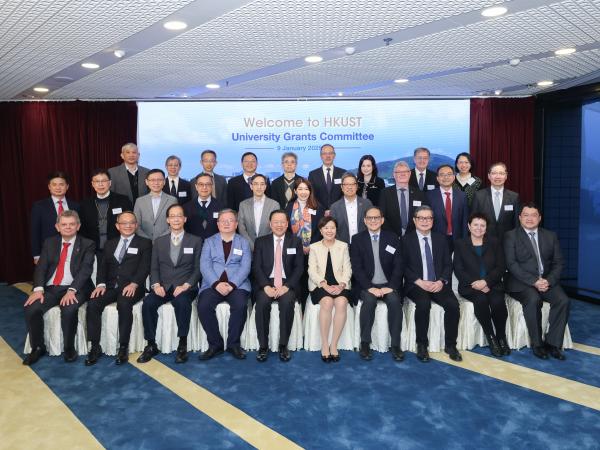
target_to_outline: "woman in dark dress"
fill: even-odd
[[[382,178],[378,177],[378,171],[374,157],[371,155],[365,155],[360,158],[357,172],[358,190],[357,195],[369,199],[374,206],[378,206],[381,191],[385,188],[385,184]]]
[[[456,177],[455,179],[454,186],[463,191],[466,195],[469,207],[471,206],[475,192],[482,188],[482,180],[472,174],[472,170],[474,170],[472,159],[469,153],[464,152],[457,155],[455,162]]]

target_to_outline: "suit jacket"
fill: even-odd
[[[483,240],[482,249],[482,255],[480,258],[475,251],[470,236],[455,241],[454,246],[454,258],[453,262],[454,272],[458,280],[458,290],[461,295],[468,295],[476,291],[471,287],[471,283],[477,280],[484,279],[490,289],[503,291],[503,287],[502,278],[505,272],[505,268],[504,251],[501,242],[495,237],[486,235]],[[480,269],[482,262],[485,268],[486,275],[481,278]]]
[[[334,166],[333,169],[331,191],[328,193],[326,185],[326,181],[322,166],[309,172],[308,178],[312,185],[315,196],[320,205],[326,210],[330,209],[331,204],[338,200],[342,197],[341,184],[341,177],[346,173],[345,169]],[[340,180],[337,183],[336,180]]]
[[[152,259],[150,277],[150,285],[152,286],[156,283],[160,283],[165,290],[187,283],[191,285],[191,289],[197,289],[201,274],[200,271],[200,256],[202,248],[202,239],[189,233],[185,233],[179,245],[180,249],[177,264],[173,265],[170,255],[171,236],[169,234],[157,238],[154,242],[152,250]]]
[[[455,241],[468,235],[468,230],[467,225],[469,214],[469,210],[466,196],[463,191],[456,188],[452,188],[452,239]],[[441,188],[437,188],[426,192],[428,203],[432,208],[434,216],[433,231],[446,235],[447,228],[447,224],[445,208],[445,195],[442,199]]]
[[[190,182],[180,177],[176,191],[176,195],[175,196],[179,204],[182,205],[188,202],[192,199],[192,186]],[[170,195],[170,181],[168,177],[167,177],[163,188],[163,192]]]
[[[251,269],[251,261],[252,257],[249,242],[239,234],[234,235],[232,246],[229,256],[225,261],[221,236],[219,232],[205,240],[200,260],[202,275],[202,283],[200,288],[200,292],[212,287],[220,278],[223,271],[226,271],[228,280],[240,289],[250,292],[251,288],[249,277]]]
[[[330,215],[336,219],[338,223],[336,238],[349,244],[350,242],[349,225],[346,206],[344,196],[331,205],[330,210]],[[373,206],[370,200],[360,197],[356,197],[357,203],[357,224],[358,233],[367,229],[363,219],[366,211]]]
[[[401,237],[402,231],[402,227],[400,213],[400,206],[398,201],[396,184],[385,188],[381,193],[379,206],[385,219],[383,226],[385,230],[392,231]],[[423,205],[428,205],[427,199],[424,193],[416,189],[409,186],[408,189],[409,198],[408,209],[408,219],[407,232],[415,229],[413,218],[413,214],[416,207]]]
[[[201,207],[197,197],[183,205],[184,211],[187,218],[185,225],[185,231],[205,239],[213,235],[218,232],[217,221],[218,212],[223,208],[222,204],[217,198],[211,198],[210,202],[206,209],[207,218],[205,219],[201,216]],[[206,228],[201,224],[206,220]]]
[[[107,288],[122,288],[133,282],[144,292],[146,280],[150,272],[152,251],[152,242],[148,239],[135,235],[129,243],[127,251],[120,264],[114,255],[121,239],[120,234],[118,237],[111,239],[106,242],[101,260],[97,270],[96,285],[105,284]]]
[[[95,245],[92,241],[81,236],[77,235],[74,241],[73,246],[72,254],[69,267],[74,281],[68,286],[79,292],[89,293],[93,288],[91,277],[95,256]],[[39,261],[34,270],[33,283],[33,287],[45,287],[57,268],[59,261],[62,248],[62,237],[59,235],[48,237],[44,242]]]
[[[287,184],[284,179],[284,174],[279,177],[275,178],[271,184],[271,198],[279,203],[281,209],[285,209],[288,203],[285,193],[287,188]],[[294,181],[302,177],[296,174],[294,175]],[[292,195],[293,200],[294,195]]]
[[[405,263],[404,268],[404,292],[408,292],[414,285],[416,279],[423,279],[423,271],[421,251],[416,231],[412,231],[406,233],[402,240],[402,251]],[[452,262],[446,238],[442,235],[432,231],[430,234],[431,239],[430,244],[432,252],[436,281],[441,280],[445,283],[452,283]]]
[[[223,205],[227,205],[227,181],[225,177],[219,174],[213,173],[213,181],[215,189],[215,198],[219,199],[220,203]],[[199,196],[195,188],[195,186],[198,175],[190,181],[192,193],[192,198],[195,199]]]
[[[437,180],[437,174],[429,169],[426,169],[423,192],[427,191],[432,190],[436,187],[439,187],[439,184]],[[409,186],[415,189],[420,190],[417,176],[416,169],[412,169],[409,181]]]
[[[320,220],[324,215],[325,210],[319,205],[315,211],[315,214],[311,214],[311,243],[317,242],[321,240],[322,236],[318,228],[318,224]],[[287,214],[289,223],[288,227],[288,231],[292,234],[291,223],[291,218],[295,201],[294,199],[286,206],[285,210]]]
[[[256,232],[254,212],[254,198],[252,197],[241,202],[239,206],[238,219],[238,230],[240,235],[247,239],[252,250],[254,247],[254,243],[257,237],[263,236],[270,233],[269,218],[271,212],[280,208],[279,203],[272,199],[265,196],[264,204],[260,220],[258,235]]]
[[[302,243],[300,239],[287,232],[284,236],[282,252],[283,269],[285,273],[285,278],[283,281],[283,285],[288,287],[296,293],[300,293],[300,280],[304,271],[304,256],[302,248]],[[260,237],[256,240],[253,255],[252,268],[254,289],[259,290],[267,286],[274,286],[270,281],[270,275],[274,270],[274,246],[273,233]]]
[[[319,283],[325,279],[328,252],[331,251],[331,256],[334,275],[338,283],[346,283],[346,289],[351,289],[352,268],[350,258],[348,244],[337,239],[331,248],[326,247],[321,241],[311,244],[309,255],[308,272],[309,278],[308,283],[309,291],[313,291],[315,288],[319,287]]]
[[[57,214],[52,197],[48,197],[41,200],[37,201],[32,205],[31,216],[31,238],[32,256],[36,257],[40,255],[44,241],[49,237],[57,235],[58,233],[55,227],[57,218]],[[65,197],[64,200],[69,210],[79,210],[79,204]]]
[[[519,194],[504,188],[501,209],[498,220],[496,220],[493,204],[491,186],[475,193],[471,210],[474,212],[482,213],[487,216],[488,222],[486,234],[496,236],[502,241],[506,232],[520,225],[518,217],[521,209],[521,204]]]
[[[95,200],[97,197],[95,196],[84,199],[81,203],[79,211],[81,222],[80,234],[85,237],[94,241],[98,250],[100,242],[98,209]],[[116,228],[116,219],[119,214],[126,211],[131,211],[133,207],[130,200],[125,196],[111,191],[108,197],[107,224],[107,241],[119,236],[119,232]]]
[[[520,292],[533,285],[538,280],[538,266],[531,239],[524,229],[520,225],[504,234],[504,247],[507,271],[505,278],[506,290],[510,292]],[[564,262],[558,239],[554,232],[542,228],[538,228],[536,236],[543,268],[542,278],[546,279],[552,287],[559,284]]]
[[[111,191],[127,196],[133,204],[133,197],[131,191],[131,187],[125,164],[123,164],[107,169],[111,177]],[[149,189],[145,183],[146,176],[149,170],[149,169],[138,165],[138,198],[148,193]]]
[[[239,206],[242,201],[252,197],[253,193],[243,174],[234,177],[230,179],[227,185],[227,203],[228,207],[236,211],[239,211]],[[267,188],[265,192],[266,197],[270,197],[270,181],[267,177]]]
[[[133,209],[139,225],[137,232],[138,235],[153,240],[170,232],[166,217],[166,210],[172,205],[177,204],[177,200],[172,196],[162,193],[160,202],[156,217],[154,217],[151,193],[138,198]]]

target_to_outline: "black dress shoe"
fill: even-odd
[[[200,354],[199,359],[204,361],[212,359],[212,358],[221,354],[224,352],[222,348],[209,347],[206,351]]]
[[[188,356],[187,347],[178,347],[176,356],[175,361],[175,363],[183,363],[187,362],[188,358]]]
[[[331,354],[330,357],[331,362],[332,362],[336,363],[340,361],[340,355],[339,353],[337,354]]]
[[[23,359],[22,364],[25,365],[32,365],[38,361],[42,356],[46,354],[46,349],[43,345],[42,347],[37,347],[31,350],[31,352]]]
[[[430,362],[430,357],[428,351],[427,346],[423,344],[417,344],[417,351],[416,355],[418,360],[422,362]]]
[[[285,345],[280,345],[279,350],[279,359],[283,362],[289,362],[291,358],[291,355],[289,350],[287,346]]]
[[[325,355],[321,354],[321,358],[324,363],[330,363],[332,361],[331,356],[332,355]]]
[[[404,360],[405,356],[404,352],[403,352],[399,346],[392,346],[391,349],[391,353],[394,360],[395,361],[400,362]]]
[[[95,364],[101,356],[102,352],[101,348],[98,344],[97,346],[93,346],[88,354],[86,359],[85,362],[85,366],[91,366]]]
[[[115,362],[116,365],[120,365],[124,364],[128,362],[128,346],[120,346],[118,352]]]
[[[266,362],[266,361],[268,357],[268,348],[259,348],[256,358],[258,362]]]
[[[444,351],[449,355],[450,359],[457,362],[461,362],[462,361],[462,357],[458,350],[457,350],[456,346],[448,346],[450,347],[445,347]]]
[[[144,349],[141,355],[138,357],[137,362],[140,363],[145,363],[149,361],[155,356],[159,354],[159,351],[155,343],[155,345],[147,345]]]
[[[498,342],[502,352],[504,356],[507,356],[511,354],[511,350],[507,342],[506,338],[498,338]]]
[[[548,349],[547,353],[554,358],[562,361],[566,359],[565,355],[564,354],[559,348],[555,346],[547,345],[547,349]]]
[[[235,346],[235,347],[228,348],[227,351],[229,353],[235,358],[239,360],[242,360],[246,358],[246,355],[244,351],[239,346]]]
[[[534,346],[532,349],[533,355],[541,359],[546,360],[548,359],[548,355],[544,347],[540,346]]]
[[[368,361],[372,360],[373,354],[372,356],[372,352],[370,348],[370,343],[365,342],[361,342],[360,345],[359,355],[362,360]]]
[[[73,349],[65,349],[63,356],[64,357],[64,361],[68,363],[74,362],[77,360],[78,356],[77,352]]]
[[[490,349],[490,353],[495,357],[500,357],[504,354],[502,350],[496,337],[497,336],[491,335],[486,335],[486,338]]]

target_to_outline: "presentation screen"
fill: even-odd
[[[469,150],[469,100],[380,100],[374,101],[325,100],[321,101],[240,101],[218,102],[138,102],[138,142],[141,154],[141,165],[150,168],[164,168],[167,155],[178,155],[182,161],[181,176],[189,179],[201,172],[200,153],[206,148],[218,152],[216,172],[230,178],[241,173],[240,155],[249,150],[258,156],[258,171],[273,179],[281,174],[281,155],[285,152],[295,152],[298,157],[298,173],[304,175],[321,164],[319,153],[320,147],[327,142],[336,148],[335,166],[356,172],[360,156],[367,154],[375,156],[380,176],[391,183],[393,164],[399,159],[404,159],[412,166],[413,149],[426,146],[432,152],[431,169],[443,163],[453,164],[457,153]]]

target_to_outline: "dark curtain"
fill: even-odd
[[[30,210],[33,202],[49,195],[47,187],[47,176],[51,171],[60,170],[67,172],[71,178],[68,197],[78,201],[92,193],[90,175],[95,168],[107,168],[120,164],[120,147],[127,142],[136,142],[137,130],[137,106],[135,102],[96,102],[71,101],[67,102],[0,102],[0,145],[2,182],[0,186],[0,204],[2,213],[0,219],[0,279],[10,283],[31,280],[33,268],[30,245]]]
[[[470,152],[476,166],[475,174],[482,178],[485,186],[489,185],[487,174],[490,164],[500,161],[506,163],[508,170],[508,179],[506,185],[508,189],[518,192],[523,202],[534,200],[534,110],[535,102],[534,97],[509,99],[496,98],[486,99],[471,99],[470,108]]]

